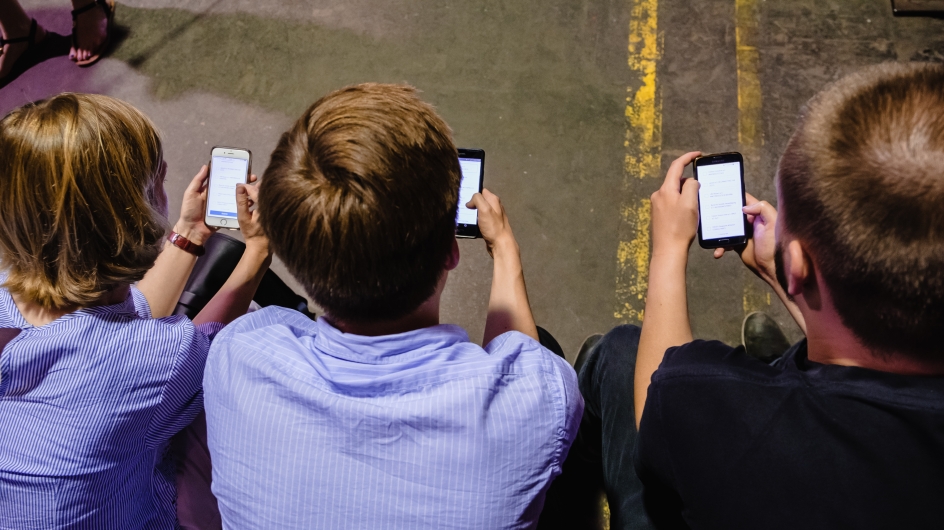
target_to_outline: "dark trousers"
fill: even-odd
[[[644,510],[642,500],[642,486],[634,471],[633,452],[637,434],[634,409],[634,373],[640,333],[640,327],[625,325],[615,328],[605,335],[589,353],[578,374],[579,387],[585,402],[585,409],[577,437],[563,466],[563,471],[549,489],[538,528],[542,530],[558,528],[600,528],[602,521],[601,496],[605,491],[610,513],[610,529],[649,529],[653,527]]]

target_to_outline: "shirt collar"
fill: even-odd
[[[452,347],[460,343],[469,343],[468,335],[461,327],[453,325],[438,325],[397,334],[377,336],[368,336],[345,333],[337,329],[321,316],[316,322],[316,333],[313,346],[318,350],[334,357],[362,363],[377,364],[395,363],[413,359],[432,357],[440,357],[445,350],[452,355],[460,355],[464,349]]]

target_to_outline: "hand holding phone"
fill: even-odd
[[[750,224],[742,209],[746,204],[743,170],[743,159],[740,153],[732,152],[698,157],[694,160],[694,176],[700,185],[698,193],[699,218],[698,233],[699,246],[708,249],[739,246],[746,243],[750,233]]]
[[[210,161],[206,212],[204,221],[208,226],[222,228],[239,229],[236,198],[236,184],[247,184],[251,169],[251,152],[247,149],[223,147],[214,147],[211,151],[211,163]]]
[[[468,204],[478,212],[481,237],[485,240],[487,252],[494,257],[494,248],[499,247],[517,249],[517,243],[512,232],[508,218],[499,198],[488,190],[484,188],[481,193],[473,195]]]
[[[461,179],[458,204],[456,237],[465,238],[475,238],[482,237],[478,224],[478,211],[466,206],[472,198],[475,193],[481,193],[483,189],[484,169],[484,150],[478,149],[469,149],[459,148],[458,153],[461,172]]]
[[[713,256],[717,259],[722,257],[727,250],[735,250],[740,256],[744,264],[759,277],[772,286],[776,283],[775,253],[776,251],[775,226],[778,213],[776,209],[766,201],[760,201],[747,192],[746,197],[747,205],[744,209],[749,221],[752,225],[751,236],[745,245],[736,249],[730,247],[716,248]]]

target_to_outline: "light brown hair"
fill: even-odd
[[[875,353],[901,352],[912,357],[931,359],[943,355],[940,345],[944,314],[944,69],[941,65],[889,63],[873,67],[843,79],[811,99],[779,165],[778,184],[786,229],[805,244],[824,279],[843,322]]]
[[[390,320],[409,314],[432,295],[444,271],[454,237],[460,175],[457,153],[449,128],[430,105],[420,100],[412,87],[399,85],[363,84],[335,91],[314,103],[282,137],[261,180],[259,206],[261,222],[273,248],[307,293],[332,316],[349,321]]]
[[[155,180],[161,178],[162,146],[153,124],[131,105],[106,96],[65,93],[15,109],[0,121],[0,252],[6,276],[4,285],[9,291],[48,308],[80,307],[94,303],[107,291],[119,285],[138,281],[152,265],[158,255],[166,221],[157,208],[159,198],[154,196]]]

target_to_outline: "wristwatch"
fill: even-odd
[[[183,236],[177,233],[172,231],[168,237],[169,242],[179,248],[198,257],[204,255],[206,250],[204,246],[196,244],[192,242]]]

